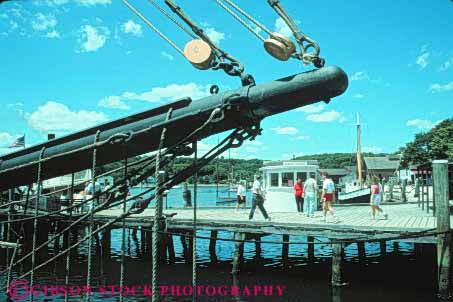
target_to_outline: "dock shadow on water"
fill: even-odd
[[[191,253],[186,249],[187,238],[180,240],[179,236],[173,236],[175,257],[162,259],[159,274],[159,289],[163,295],[161,301],[238,301],[248,302],[309,301],[356,302],[406,301],[417,302],[436,301],[436,280],[435,245],[387,242],[383,253],[380,243],[365,244],[362,248],[355,243],[345,246],[343,276],[348,285],[341,287],[330,286],[332,249],[328,244],[316,244],[312,256],[305,244],[290,244],[285,248],[280,244],[258,244],[246,241],[238,275],[231,274],[232,260],[234,252],[234,242],[218,240],[214,251],[209,249],[210,242],[206,239],[197,239],[197,288],[192,288],[192,274]],[[152,276],[151,251],[144,232],[130,230],[126,232],[125,288],[119,289],[122,229],[113,229],[110,238],[93,239],[94,252],[92,287],[89,292],[93,301],[119,301],[121,291],[125,301],[151,301],[150,291]],[[66,257],[61,258],[36,272],[34,301],[64,301],[64,288],[69,291],[69,301],[83,301],[88,291],[85,287],[87,272],[87,242],[71,255],[70,288],[65,287],[65,277]],[[41,263],[63,249],[63,240],[50,244],[47,250],[38,255],[37,262]],[[15,297],[9,298],[2,292],[0,301],[29,301],[23,286],[15,291]],[[12,281],[30,269],[30,262],[24,262],[12,272]],[[11,258],[11,251],[0,249],[1,271],[7,268],[6,260]],[[300,236],[292,236],[290,242],[305,242],[307,238]],[[218,232],[218,238],[231,238],[231,232]],[[281,240],[281,235],[266,236],[267,241]],[[0,276],[2,287],[6,286],[6,272]],[[208,231],[199,231],[197,236],[210,236]],[[201,295],[192,300],[193,289]],[[104,245],[109,244],[110,250]]]

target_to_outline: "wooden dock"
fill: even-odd
[[[248,221],[249,209],[241,209],[237,211],[233,208],[197,208],[197,229],[264,234],[276,234],[297,235],[345,239],[359,238],[363,239],[372,238],[376,239],[380,237],[384,238],[404,234],[413,234],[436,228],[436,218],[430,213],[424,211],[414,203],[398,204],[388,204],[382,206],[389,215],[388,220],[382,217],[372,220],[369,206],[341,206],[335,207],[335,213],[339,219],[338,223],[324,222],[321,211],[317,211],[314,218],[310,218],[301,213],[293,212],[284,213],[280,212],[269,212],[272,222],[265,222],[259,210],[255,211],[254,220]],[[167,229],[177,230],[182,229],[191,229],[193,225],[193,209],[189,208],[182,209],[170,209],[164,210],[164,214],[177,214],[167,220]],[[126,225],[130,227],[145,226],[149,227],[153,224],[154,208],[149,208],[142,213],[132,215],[126,219]],[[95,215],[95,220],[102,223],[120,215],[123,210],[118,208],[101,211]],[[416,242],[435,243],[434,237],[410,239]]]

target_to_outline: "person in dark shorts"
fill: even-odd
[[[337,223],[339,219],[335,216],[334,211],[332,205],[334,201],[335,187],[335,186],[332,179],[331,179],[327,173],[324,173],[322,177],[323,178],[323,182],[321,200],[323,207],[323,212],[324,222],[327,222],[327,215],[326,217],[327,212],[329,212],[333,218],[333,222]]]
[[[236,211],[238,211],[241,204],[242,205],[244,210],[246,207],[246,189],[244,184],[242,181],[238,184],[237,191],[237,202]]]

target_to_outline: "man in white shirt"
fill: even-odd
[[[317,186],[316,181],[314,178],[314,173],[310,172],[309,174],[309,178],[305,181],[303,189],[305,201],[304,204],[304,212],[306,213],[307,217],[314,217],[314,213],[316,209],[316,198],[318,190]]]
[[[251,210],[249,216],[249,220],[252,220],[253,218],[256,207],[260,207],[259,208],[264,217],[266,221],[271,221],[271,220],[266,211],[263,205],[264,203],[264,193],[261,182],[261,176],[257,175],[253,184],[252,189],[253,196],[252,199],[252,205]]]

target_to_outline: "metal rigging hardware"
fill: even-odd
[[[250,15],[233,2],[230,0],[214,0],[215,2],[253,34],[264,43],[264,47],[270,55],[280,60],[285,61],[291,57],[303,61],[305,65],[314,64],[315,67],[320,68],[324,66],[325,60],[319,57],[320,49],[319,44],[310,38],[304,35],[302,31],[298,28],[296,24],[283,8],[277,0],[268,0],[268,2],[271,6],[288,26],[291,30],[300,48],[300,52],[297,54],[295,46],[291,39],[279,33],[272,32]],[[231,9],[222,2],[224,1],[252,23],[260,29],[268,34],[270,38],[266,39],[260,35],[258,31],[254,29]],[[313,48],[312,52],[308,53],[309,48]]]
[[[183,51],[169,38],[163,33],[134,7],[127,0],[123,0],[126,6],[148,25],[154,31],[195,67],[202,70],[212,69],[217,70],[222,69],[227,74],[231,76],[237,76],[241,78],[241,82],[243,86],[251,85],[255,85],[254,78],[248,74],[244,74],[244,66],[236,59],[221,49],[204,34],[203,30],[196,25],[182,10],[182,9],[171,1],[167,0],[165,2],[171,9],[175,13],[187,24],[196,35],[194,35],[180,23],[172,17],[161,7],[154,0],[147,0],[152,5],[161,13],[187,34],[193,39],[186,44]],[[216,91],[216,89],[211,89],[212,93]]]

